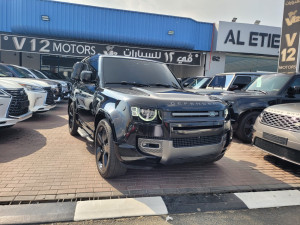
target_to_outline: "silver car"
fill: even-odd
[[[300,103],[289,104],[282,104],[269,107],[264,110],[257,119],[254,125],[253,140],[253,144],[264,151],[275,156],[299,165],[300,165]]]

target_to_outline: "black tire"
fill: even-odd
[[[69,120],[68,118],[69,124],[69,133],[73,136],[77,136],[78,134],[77,129],[78,131],[78,125],[76,119],[76,115],[75,111],[74,102],[73,102],[69,105],[68,112]]]
[[[104,119],[99,122],[95,134],[95,155],[97,168],[100,174],[103,178],[111,178],[123,175],[127,172],[127,170],[126,166],[122,164],[119,160],[116,155],[115,145],[113,141],[112,129],[109,123],[106,119]]]
[[[241,118],[240,122],[236,131],[236,134],[239,139],[245,143],[251,143],[252,139],[252,132],[253,126],[256,120],[260,113],[261,112],[253,111],[255,112],[250,112],[246,114]]]

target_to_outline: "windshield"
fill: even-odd
[[[19,78],[33,78],[31,74],[27,71],[23,69],[9,65],[6,66],[13,71]]]
[[[263,75],[259,77],[254,81],[254,82],[250,84],[246,90],[247,91],[254,91],[273,92],[277,92],[281,90],[291,78],[291,76],[287,75]]]
[[[211,78],[197,78],[196,80],[191,83],[188,87],[188,88],[199,89],[205,87],[205,86],[210,79]]]
[[[12,75],[12,73],[6,68],[2,66],[0,66],[0,77],[11,77]]]
[[[208,86],[208,87],[217,88],[223,88],[227,89],[229,86],[234,76],[233,74],[228,74],[230,75],[218,75],[214,77]]]
[[[160,84],[173,86],[179,88],[180,86],[175,78],[166,65],[150,61],[117,58],[103,58],[103,63],[106,65],[103,68],[104,84],[113,83],[118,83],[122,82],[142,84],[147,85],[156,84]]]
[[[43,79],[48,79],[46,76],[37,71],[33,70],[30,71],[35,74],[38,78]]]

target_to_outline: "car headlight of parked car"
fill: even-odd
[[[46,91],[42,88],[38,86],[32,85],[21,83],[18,84],[22,86],[29,91],[36,92],[44,92]]]
[[[155,120],[157,118],[158,112],[156,109],[143,108],[135,107],[131,107],[132,116],[134,117],[138,117],[144,121],[148,121],[147,122]]]

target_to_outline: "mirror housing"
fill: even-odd
[[[293,87],[289,87],[287,91],[288,98],[289,97],[293,97],[297,94],[300,94],[300,86],[291,86]]]
[[[74,64],[71,76],[71,79],[79,81],[77,80],[80,80],[80,76],[82,71],[83,71],[84,67],[84,63],[80,62],[78,62]]]
[[[92,81],[92,72],[90,71],[83,70],[80,74],[80,80],[84,83],[91,83]]]
[[[238,90],[239,88],[239,86],[237,85],[230,85],[232,86],[228,89],[231,91]]]
[[[190,84],[187,82],[182,84],[183,87],[186,87]]]

